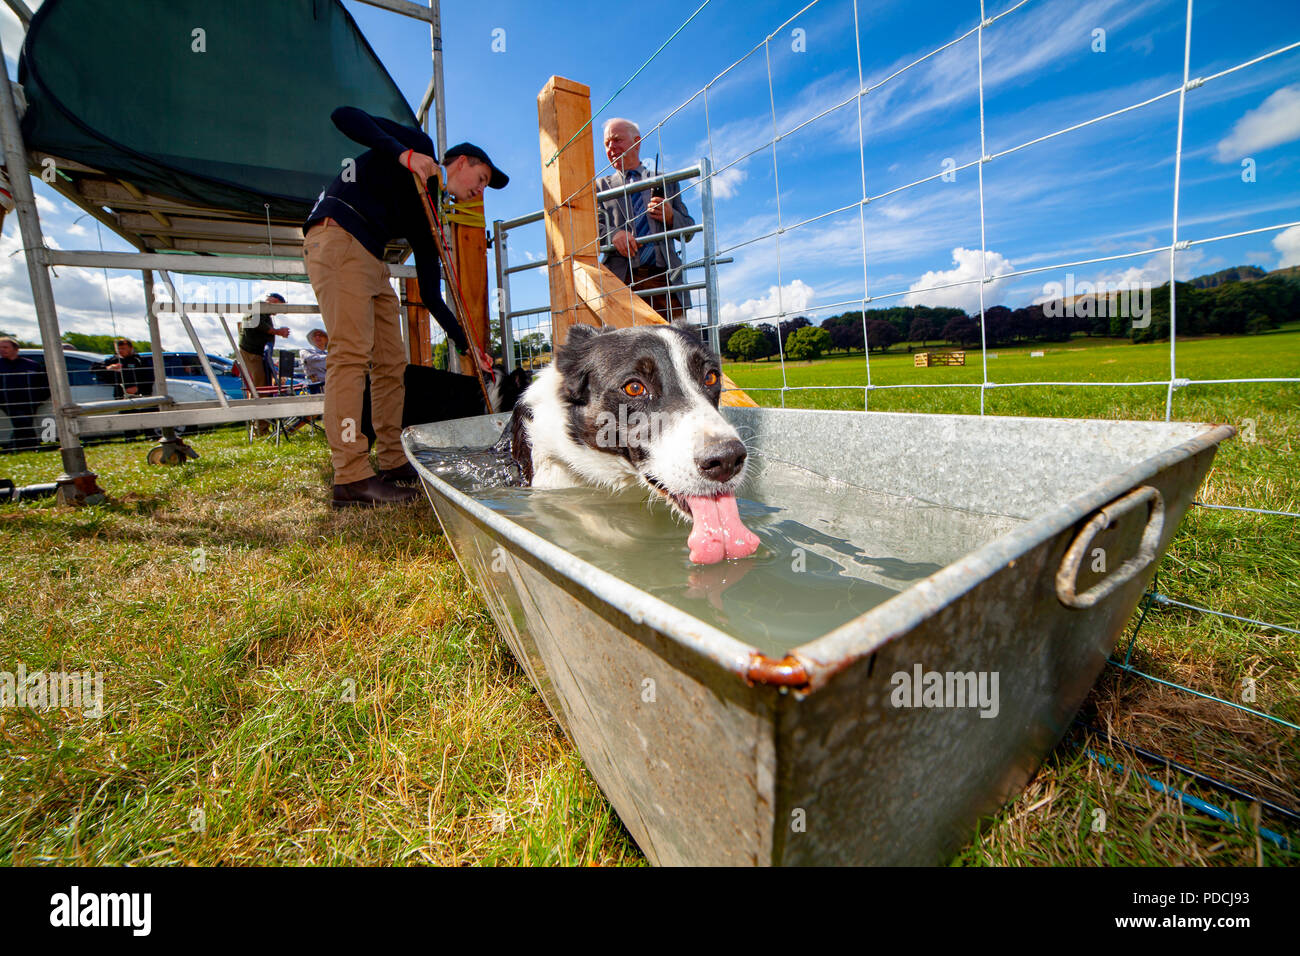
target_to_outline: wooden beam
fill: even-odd
[[[643,299],[632,292],[622,281],[603,265],[574,261],[573,275],[576,294],[580,303],[581,321],[590,325],[624,328],[640,325],[667,324],[666,320]],[[720,405],[738,407],[758,407],[756,403],[724,373]]]
[[[205,239],[209,238],[230,241],[260,241],[265,244],[269,229],[264,221],[260,223],[210,219],[173,215],[165,227],[161,227],[151,215],[138,212],[122,212],[117,215],[118,222],[124,229],[156,235],[170,235],[184,238]],[[302,245],[303,238],[300,226],[274,225],[270,229],[270,236],[277,245],[283,244]]]
[[[652,324],[666,324],[666,320],[599,262],[594,183],[594,156],[589,87],[553,75],[538,96],[540,141],[551,302],[553,348],[560,347],[573,323],[620,328]],[[720,405],[754,407],[758,405],[725,374]],[[548,166],[547,161],[572,138],[573,142]]]
[[[265,222],[264,218],[234,210],[222,210],[192,205],[176,200],[145,192],[138,198],[119,183],[96,179],[76,179],[76,188],[87,200],[95,204],[117,208],[147,211],[156,209],[165,213],[215,219],[226,219],[249,222]]]
[[[572,262],[579,261],[594,266],[598,263],[596,207],[594,191],[594,158],[591,128],[590,90],[587,86],[553,75],[538,96],[539,133],[543,188],[543,209],[548,253],[553,345],[562,345],[571,324],[580,320],[577,311],[580,306],[574,287]],[[576,135],[575,140],[548,166],[547,161]]]

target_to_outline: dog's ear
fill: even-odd
[[[582,324],[574,324],[569,329],[564,347],[567,348],[581,343],[590,339],[599,334],[602,331],[593,326]]]
[[[601,333],[591,326],[575,325],[569,329],[567,340],[556,352],[554,362],[560,377],[560,394],[570,405],[585,405],[588,401],[589,371],[589,360],[594,341]]]

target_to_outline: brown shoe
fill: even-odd
[[[406,488],[385,482],[377,476],[350,483],[334,485],[332,506],[336,509],[347,507],[365,507],[408,503],[419,498],[419,492],[412,488]]]
[[[393,469],[378,469],[378,476],[385,482],[396,484],[416,484],[419,480],[419,474],[409,462]]]

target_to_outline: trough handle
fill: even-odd
[[[1102,507],[1077,535],[1063,558],[1056,577],[1056,589],[1059,600],[1068,607],[1083,609],[1092,607],[1147,567],[1155,558],[1163,530],[1165,509],[1163,499],[1158,489],[1144,485]],[[1082,561],[1096,535],[1120,517],[1147,502],[1151,502],[1151,510],[1137,553],[1113,573],[1082,594],[1076,594],[1077,575]]]

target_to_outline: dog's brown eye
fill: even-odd
[[[637,381],[630,381],[623,386],[623,391],[628,395],[632,397],[642,397],[647,393],[644,385]]]
[[[711,369],[705,376],[704,383],[706,387],[712,387],[717,384],[719,380],[719,376],[717,372]]]

